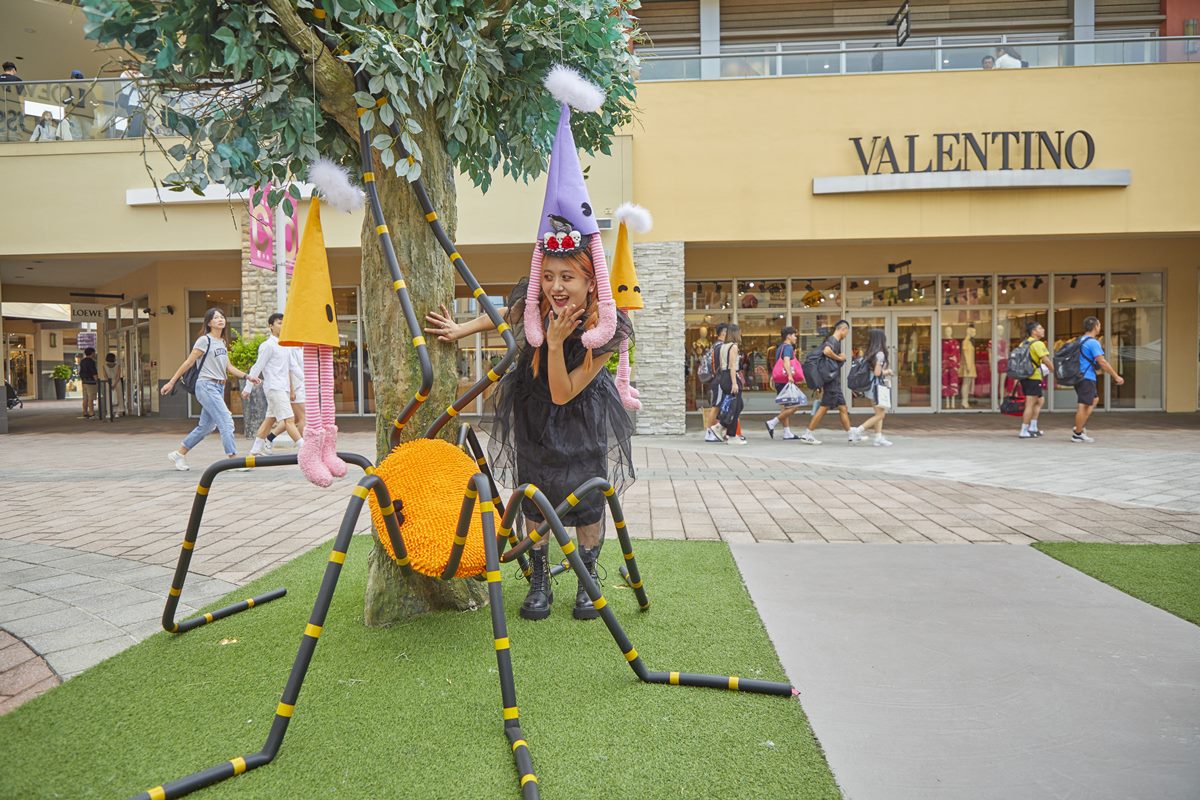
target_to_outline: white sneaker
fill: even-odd
[[[799,441],[808,444],[817,445],[821,444],[821,441],[815,438],[811,431],[807,430],[799,437]]]
[[[269,441],[266,441],[263,446],[262,450],[262,454],[267,455],[271,455],[273,451],[273,442]]]
[[[875,437],[873,444],[877,447],[889,447],[893,445],[892,442],[881,435]]]
[[[170,451],[167,456],[173,463],[177,471],[187,471],[191,468],[187,465],[184,454],[183,456],[177,451]]]
[[[852,427],[848,432],[848,441],[851,443],[856,443],[862,440],[863,436],[863,431],[861,427]]]
[[[765,421],[765,424],[768,431],[770,437],[773,438],[778,424],[778,418],[772,418]]]
[[[730,445],[746,445],[747,443],[745,437],[733,436],[728,438],[725,442],[725,444]]]
[[[705,434],[704,441],[713,443],[720,442],[720,439],[716,435],[711,429],[706,429]]]
[[[718,441],[723,441],[726,437],[726,432],[723,426],[721,426],[718,422],[708,429],[708,432],[715,436]]]
[[[782,438],[785,440],[796,440],[801,438],[793,433],[789,428],[785,428]]]
[[[1024,439],[1028,439],[1035,438],[1035,434],[1027,430],[1026,430],[1019,433],[1019,438]]]
[[[1092,443],[1096,440],[1088,435],[1086,429],[1081,433],[1076,433],[1073,431],[1071,439],[1074,442]]]

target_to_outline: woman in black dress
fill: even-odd
[[[556,507],[588,478],[605,477],[621,492],[634,478],[630,439],[634,429],[606,366],[610,354],[618,351],[621,338],[633,336],[628,316],[618,311],[616,331],[610,341],[589,351],[581,342],[583,332],[594,327],[598,320],[596,278],[590,248],[584,247],[569,256],[544,259],[541,270],[540,314],[545,335],[540,348],[528,344],[523,332],[528,281],[521,280],[500,312],[513,328],[520,350],[519,358],[489,397],[489,453],[498,481],[512,487],[525,483],[535,484]],[[565,526],[575,527],[583,561],[594,578],[602,540],[605,497],[594,492],[561,516]],[[550,613],[553,595],[549,585],[549,567],[544,540],[530,552],[532,572],[529,592],[519,612],[525,619],[545,619]],[[426,332],[450,342],[493,327],[487,316],[459,325],[445,307],[428,314]],[[573,614],[577,619],[592,619],[599,615],[580,582]],[[529,498],[522,500],[526,522],[536,527],[544,519]]]

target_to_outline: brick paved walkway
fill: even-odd
[[[1093,425],[1097,445],[1070,444],[1062,435],[1068,420],[1046,421],[1060,433],[1034,442],[1016,441],[1007,418],[972,416],[896,420],[891,432],[895,448],[851,447],[829,427],[820,448],[768,439],[758,422],[747,420],[750,446],[705,445],[696,433],[683,437],[639,437],[634,441],[639,480],[622,498],[633,535],[653,538],[856,543],[1027,543],[1035,540],[1200,543],[1200,435],[1194,415],[1180,418],[1109,415]],[[13,435],[0,437],[0,627],[23,639],[65,679],[155,631],[199,476],[208,461],[221,455],[215,438],[199,445],[189,473],[174,472],[164,454],[175,446],[187,423],[163,420],[87,423],[35,408],[29,417],[11,416]],[[325,492],[305,483],[294,467],[223,474],[210,495],[184,599],[193,609],[333,537],[345,507],[346,485]],[[340,448],[368,453],[374,445],[371,420],[346,420]],[[0,699],[9,693],[0,672]]]

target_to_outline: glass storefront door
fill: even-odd
[[[942,355],[952,355],[953,346],[960,343],[952,338],[943,338],[940,352],[934,353],[936,312],[915,310],[887,312],[873,311],[851,314],[851,352],[854,357],[863,355],[871,329],[882,329],[887,337],[889,362],[894,373],[892,380],[895,410],[905,412],[931,412],[940,405],[942,399],[933,397],[935,388],[942,392],[953,390],[957,395],[958,379],[948,380],[944,374],[941,381],[935,381],[935,370],[940,364],[945,371]],[[867,411],[870,405],[864,398],[852,398],[852,408]]]

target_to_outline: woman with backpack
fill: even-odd
[[[714,383],[717,387],[714,393],[714,404],[717,409],[717,422],[708,429],[718,440],[724,440],[727,444],[740,445],[746,444],[745,437],[737,434],[739,418],[743,405],[741,394],[744,385],[739,374],[740,326],[736,324],[730,324],[727,330],[727,341],[717,349],[717,374]],[[730,398],[727,409],[723,414],[722,407],[727,405],[726,398]]]
[[[891,388],[886,379],[893,374],[887,359],[887,342],[884,330],[872,329],[869,333],[868,343],[862,359],[869,367],[873,376],[873,385],[866,395],[870,398],[873,406],[873,414],[861,425],[851,429],[851,433],[861,439],[867,430],[875,430],[874,445],[878,447],[890,447],[893,443],[883,435],[883,423],[891,403]]]
[[[777,348],[776,359],[772,373],[772,377],[777,395],[790,385],[795,388],[804,379],[800,361],[796,358],[797,330],[791,326],[785,326],[781,331],[781,342]],[[800,407],[799,403],[794,405],[783,405],[777,416],[764,422],[770,437],[774,439],[776,427],[783,424],[783,440],[792,440],[800,438],[790,429],[790,418]]]
[[[236,457],[233,419],[224,399],[225,382],[229,374],[256,384],[261,383],[261,379],[253,378],[229,363],[226,319],[220,309],[210,308],[204,316],[205,333],[196,340],[189,355],[161,389],[161,394],[165,396],[173,392],[177,382],[199,362],[199,370],[195,382],[194,394],[202,409],[198,424],[185,438],[178,449],[167,455],[177,470],[188,471],[185,455],[214,430],[219,430],[226,457]]]
[[[717,437],[711,428],[716,424],[717,406],[717,396],[719,392],[719,387],[716,378],[716,358],[722,344],[727,341],[729,324],[720,322],[715,329],[715,341],[711,348],[705,350],[700,357],[700,363],[697,368],[701,381],[704,381],[703,375],[707,372],[711,373],[711,377],[704,384],[707,398],[707,406],[702,410],[705,432],[705,441],[709,443],[723,443],[723,440]]]

